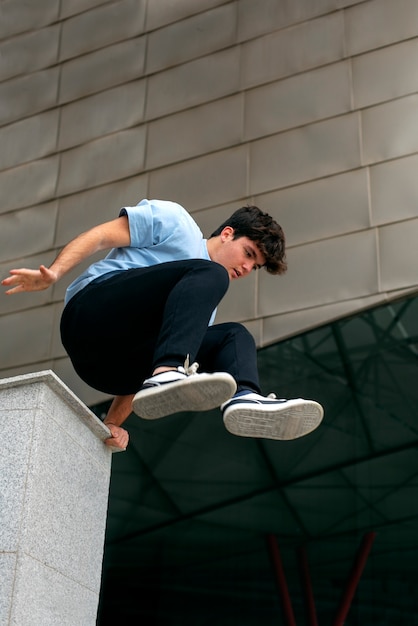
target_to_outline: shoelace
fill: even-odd
[[[178,371],[179,371],[187,376],[190,376],[196,374],[199,367],[199,364],[196,362],[192,362],[194,363],[190,364],[190,359],[189,354],[188,354],[185,360],[183,367],[178,367]]]

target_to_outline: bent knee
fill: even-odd
[[[204,284],[220,291],[221,297],[225,294],[229,287],[230,282],[228,273],[225,267],[214,261],[200,260],[200,264],[195,269],[204,272]]]
[[[232,335],[240,336],[244,337],[255,344],[255,341],[252,335],[244,325],[238,322],[226,322],[219,325],[224,327],[225,331],[229,332]]]

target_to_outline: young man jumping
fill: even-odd
[[[67,244],[49,268],[42,265],[37,269],[13,269],[1,283],[8,288],[6,294],[42,290],[50,287],[81,262],[97,251],[111,249],[105,258],[93,264],[68,287],[61,322],[61,339],[77,373],[90,387],[115,396],[104,422],[112,435],[105,443],[125,450],[130,435],[121,426],[132,410],[144,419],[157,419],[183,410],[196,411],[221,407],[226,428],[235,435],[283,440],[297,438],[314,430],[322,421],[323,409],[316,401],[301,399],[279,400],[272,394],[267,397],[261,395],[258,376],[256,347],[253,338],[243,325],[236,323],[213,324],[217,306],[227,291],[230,281],[239,279],[262,267],[273,275],[286,272],[285,239],[281,227],[266,213],[255,206],[241,207],[206,240],[190,214],[177,203],[158,200],[143,200],[136,206],[122,208],[118,218],[94,227]]]

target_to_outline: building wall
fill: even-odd
[[[272,277],[262,271],[234,284],[220,308],[218,320],[235,319],[245,323],[261,346],[418,288],[418,236],[418,2],[411,0],[119,0],[1,0],[0,5],[0,274],[5,277],[10,267],[48,265],[68,240],[99,222],[116,217],[120,206],[136,203],[145,196],[179,201],[192,213],[206,235],[233,210],[249,202],[258,204],[281,223],[287,235],[289,270],[284,277]],[[78,380],[61,345],[58,330],[65,288],[81,268],[47,291],[0,298],[0,373],[1,377],[51,368],[88,404],[105,399]]]

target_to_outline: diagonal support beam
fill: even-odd
[[[332,626],[344,626],[345,621],[351,606],[351,603],[365,566],[373,543],[376,535],[376,532],[368,532],[363,537],[363,539],[358,551],[348,580],[340,602],[340,603],[336,616]]]
[[[274,568],[279,591],[282,601],[286,626],[296,626],[295,618],[289,592],[279,549],[277,539],[274,534],[267,534],[267,543]]]
[[[305,600],[306,611],[308,623],[308,626],[318,626],[318,623],[314,598],[311,580],[308,560],[306,547],[303,546],[298,549],[298,559],[301,582]]]

